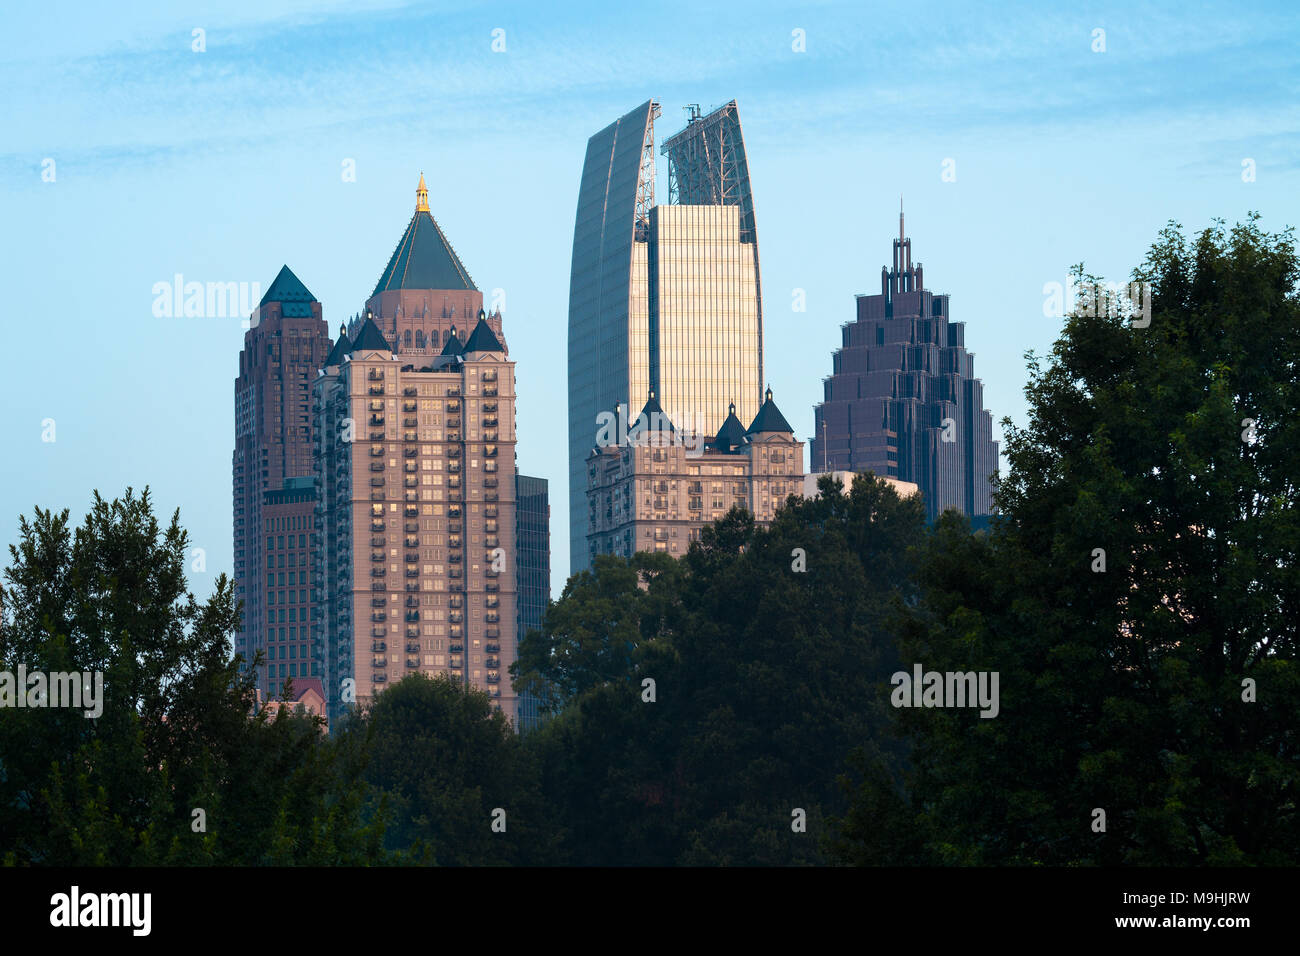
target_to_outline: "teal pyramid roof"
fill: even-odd
[[[476,290],[476,286],[433,217],[427,210],[417,210],[397,246],[372,295],[391,290],[402,289],[435,290]]]
[[[485,351],[505,352],[492,329],[487,323],[481,310],[479,320],[464,347],[466,353],[478,351]]]
[[[378,328],[374,323],[373,319],[368,317],[365,321],[352,345],[352,352],[356,353],[365,350],[374,350],[391,351],[391,347]]]
[[[457,336],[454,326],[450,333],[449,337],[440,354],[443,356],[455,356],[462,355],[465,351],[464,347]]]
[[[339,336],[325,361],[324,366],[335,366],[341,364],[344,357],[352,352],[352,346],[344,329],[340,328]]]
[[[735,405],[733,401],[729,406],[729,413],[713,442],[715,448],[722,451],[729,451],[743,444],[746,436],[746,430],[735,414]]]
[[[282,268],[261,300],[260,305],[264,306],[270,303],[279,303],[282,307],[281,312],[286,317],[310,317],[312,313],[309,305],[317,301],[315,297],[289,268],[286,263]]]
[[[769,387],[766,391],[765,400],[749,429],[746,434],[756,434],[764,432],[780,432],[793,434],[793,430],[775,404],[772,397],[772,391]]]
[[[652,389],[642,411],[641,416],[631,424],[631,430],[635,430],[639,434],[643,427],[637,424],[643,416],[644,422],[644,430],[648,433],[653,433],[657,426],[671,432],[676,430],[670,419],[665,414]]]

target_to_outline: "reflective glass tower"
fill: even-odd
[[[880,295],[858,295],[855,321],[843,325],[841,346],[833,355],[833,374],[824,380],[824,401],[816,406],[811,458],[813,471],[874,471],[877,475],[916,483],[921,488],[930,520],[949,507],[975,518],[991,514],[991,476],[998,471],[998,443],[992,439],[992,414],[983,407],[983,384],[974,375],[974,356],[965,348],[964,323],[950,320],[948,295],[937,295],[924,287],[922,265],[912,261],[911,240],[906,237],[900,208],[899,235],[893,243],[893,268],[882,267]]]
[[[586,485],[586,459],[596,441],[597,416],[622,404],[637,410],[652,390],[676,425],[712,434],[720,425],[719,412],[733,402],[742,418],[755,416],[762,402],[762,323],[757,242],[746,155],[735,100],[705,115],[692,106],[686,127],[663,142],[669,177],[669,205],[655,206],[654,121],[661,113],[657,103],[651,99],[591,137],[587,145],[575,223],[569,311],[569,509],[571,572],[588,568]]]

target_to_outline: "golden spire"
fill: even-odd
[[[422,172],[421,171],[419,183],[417,189],[417,201],[416,212],[430,212],[428,201],[428,192]]]

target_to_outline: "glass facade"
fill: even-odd
[[[550,598],[550,552],[548,483],[546,479],[520,475],[516,477],[516,506],[517,603],[518,639],[521,643],[528,631],[541,628]],[[541,725],[537,699],[531,693],[520,694],[518,730],[525,733]]]
[[[659,106],[649,100],[589,139],[576,212],[570,291],[568,372],[569,392],[569,523],[571,574],[589,567],[586,460],[597,439],[597,416],[625,403],[634,414],[654,388],[671,420],[708,431],[720,425],[719,412],[734,400],[742,417],[757,413],[762,385],[762,325],[758,251],[747,165],[735,101],[705,116],[693,113],[686,128],[665,141],[672,205],[654,206],[654,123]]]
[[[930,521],[949,507],[975,518],[991,513],[992,477],[998,471],[998,443],[992,439],[992,414],[983,407],[983,383],[974,376],[974,356],[965,348],[964,323],[950,320],[948,298],[925,289],[921,263],[912,264],[911,240],[906,238],[900,212],[899,238],[893,242],[893,268],[882,268],[880,295],[858,295],[856,320],[842,327],[842,346],[833,355],[833,373],[824,383],[824,401],[815,407],[812,470],[874,471],[877,475],[917,483],[923,496]]]
[[[650,215],[649,272],[651,339],[654,343],[653,381],[662,407],[677,427],[712,435],[720,427],[729,404],[735,402],[738,417],[747,423],[757,414],[762,385],[759,353],[761,340],[756,245],[740,240],[740,209],[735,205],[691,206],[655,206]]]
[[[645,267],[645,212],[653,203],[653,122],[660,109],[654,101],[647,101],[590,138],[586,151],[575,220],[571,275],[568,331],[570,554],[572,572],[587,567],[585,490],[585,460],[596,439],[598,413],[613,409],[631,395],[644,395],[649,387]],[[631,350],[632,343],[647,343],[644,349]]]

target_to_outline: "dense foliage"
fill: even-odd
[[[444,678],[408,677],[324,735],[312,717],[256,712],[253,684],[230,649],[240,611],[224,575],[203,603],[186,590],[186,533],[156,520],[148,494],[94,502],[81,528],[46,510],[22,521],[0,592],[0,670],[102,672],[104,712],[0,706],[0,858],[11,864],[547,864],[774,865],[807,864],[1293,864],[1300,860],[1300,668],[1297,664],[1300,563],[1300,268],[1292,234],[1265,235],[1253,218],[1229,231],[1218,224],[1189,241],[1171,224],[1134,275],[1151,289],[1149,322],[1086,306],[1070,316],[1049,358],[1029,358],[1029,419],[1021,429],[1006,421],[1008,472],[996,488],[999,516],[980,533],[951,511],[927,528],[922,503],[867,475],[846,488],[826,478],[816,499],[790,498],[767,529],[738,509],[707,528],[685,556],[597,557],[549,608],[543,628],[524,639],[511,675],[551,712],[542,729],[517,736],[486,695]],[[891,675],[924,671],[997,673],[998,714],[982,718],[977,707],[891,707]]]

